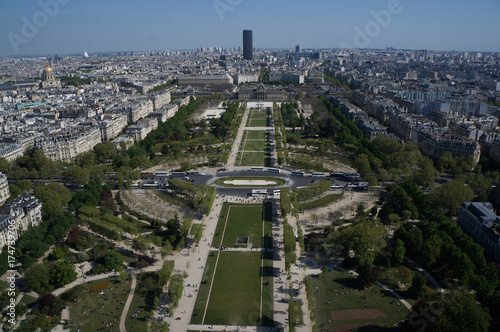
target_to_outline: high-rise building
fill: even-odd
[[[301,46],[299,43],[297,46],[296,44],[295,51],[296,52],[301,52],[302,51]]]
[[[253,60],[253,34],[252,30],[243,30],[243,58],[246,60]]]

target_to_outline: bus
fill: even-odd
[[[253,189],[251,193],[251,196],[255,197],[265,195],[267,195],[267,189]]]
[[[198,171],[189,171],[188,170],[187,175],[194,176],[200,175],[200,172]]]
[[[168,177],[169,175],[169,173],[167,172],[157,172],[156,175],[156,177],[160,177],[160,178],[164,177]]]
[[[312,175],[310,176],[315,177],[325,177],[327,176],[323,173],[312,173]]]
[[[342,177],[344,176],[344,172],[330,172],[330,176],[335,177]]]
[[[295,171],[290,174],[294,176],[299,176],[303,177],[305,173],[303,172],[299,172]]]
[[[280,173],[280,170],[278,169],[269,168],[268,171],[268,172],[273,173]]]
[[[185,172],[172,172],[172,176],[177,177],[183,177],[185,176]]]
[[[253,167],[252,166],[251,171],[264,172],[264,168],[262,167]]]

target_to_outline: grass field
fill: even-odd
[[[147,293],[143,291],[148,278],[156,279],[159,273],[155,272],[150,272],[146,273],[138,274],[137,281],[136,290],[132,299],[126,318],[125,322],[125,326],[127,331],[141,331],[148,332],[147,325],[149,318],[150,312],[154,309],[153,304],[153,300],[147,297]]]
[[[265,153],[266,152],[238,152],[238,154],[236,160],[236,165],[241,166],[269,166],[270,162],[270,155]]]
[[[259,325],[270,326],[273,322],[273,261],[271,252],[251,251],[242,252],[236,251],[212,251],[209,255],[191,319],[191,324],[238,325]],[[224,204],[220,216],[212,244],[214,246],[218,245],[235,247],[236,236],[247,236],[254,247],[261,247],[272,248],[272,204]],[[262,287],[262,317],[261,314],[261,285]]]
[[[266,139],[267,135],[268,134],[264,131],[258,130],[245,130],[244,139],[255,140],[262,140]]]
[[[239,151],[249,151],[264,152],[269,144],[265,141],[267,140],[249,140],[247,139],[240,144]]]
[[[249,127],[266,127],[268,126],[268,122],[266,118],[248,118],[246,126]]]
[[[85,290],[82,291],[78,302],[71,302],[67,305],[70,311],[70,317],[73,321],[72,325],[77,325],[79,330],[83,332],[94,332],[103,329],[106,331],[120,331],[119,326],[119,322],[123,307],[123,304],[126,300],[130,291],[130,282],[126,283],[120,281],[115,278],[107,278],[95,282],[94,284],[86,283],[83,284]],[[89,293],[90,288],[104,282],[110,282],[112,289],[104,290],[102,295],[97,292]],[[113,326],[106,327],[106,324],[113,324]]]
[[[236,238],[239,236],[249,236],[249,243],[254,247],[262,247],[263,243],[262,235],[263,229],[263,212],[266,212],[264,218],[266,227],[271,224],[271,216],[270,205],[254,204],[224,204],[221,213],[213,239],[212,246],[245,247],[247,245],[236,245]]]
[[[349,329],[355,329],[365,326],[376,326],[387,330],[393,328],[400,320],[404,320],[409,310],[388,292],[375,285],[370,288],[365,290],[360,287],[360,283],[347,272],[334,271],[330,271],[325,275],[312,276],[311,283],[313,290],[316,312],[318,330],[324,329],[333,329],[336,331],[345,331]]]
[[[219,259],[206,314],[204,324],[241,325],[258,325],[260,316],[260,294],[261,280],[260,276],[261,262],[261,252],[218,252]]]

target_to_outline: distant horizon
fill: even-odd
[[[484,0],[478,3],[465,0],[442,0],[438,2],[430,0],[359,0],[355,2],[312,0],[306,3],[298,0],[275,0],[271,2],[263,0],[194,0],[190,1],[168,0],[145,0],[140,2],[129,0],[110,0],[103,2],[88,0],[84,2],[71,0],[39,0],[28,3],[19,1],[1,2],[0,7],[0,57],[40,56],[64,54],[103,53],[124,52],[128,50],[187,51],[202,47],[242,47],[242,30],[253,30],[253,45],[259,49],[292,49],[299,43],[306,49],[334,49],[345,48],[382,50],[391,47],[401,50],[431,50],[439,52],[470,52],[499,53],[500,49],[497,33],[500,29],[500,0]]]
[[[2,58],[44,57],[61,56],[82,56],[85,52],[90,56],[101,55],[125,52],[174,52],[195,51],[199,48],[218,47],[220,46],[199,46],[201,47],[186,49],[153,49],[131,50],[100,51],[90,51],[76,52],[62,53],[26,54],[6,55],[0,56]],[[361,49],[357,48],[348,49],[338,48],[328,48],[324,47],[310,48],[302,47],[301,45],[302,52],[316,50],[340,50],[363,51],[387,51],[390,49],[396,51],[415,51],[424,50],[428,52],[438,52],[461,53],[469,52],[473,53],[492,54],[500,54],[500,51],[463,50],[444,50],[422,49],[397,48],[393,47],[379,48],[365,48]],[[289,50],[294,51],[295,47],[281,48],[270,48],[254,47],[255,50],[266,50],[270,51],[277,50]],[[240,46],[230,46],[226,47],[221,47],[225,49],[230,48],[236,48]]]

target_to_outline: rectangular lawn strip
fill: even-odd
[[[238,162],[237,164],[241,166],[265,166],[266,164],[266,156],[264,152],[239,152],[237,158]]]
[[[246,139],[255,140],[261,140],[266,139],[268,133],[264,131],[258,130],[247,130],[245,131],[247,134]]]
[[[272,249],[272,243],[273,245],[272,238],[272,205],[271,203],[267,203],[265,204],[264,205],[264,240],[263,238],[264,248]]]
[[[261,280],[260,276],[261,264],[261,252],[239,252],[221,251],[215,275],[204,324],[208,325],[212,324],[217,325],[244,325],[255,326],[259,324],[260,318],[260,308]]]
[[[78,302],[68,302],[68,307],[70,311],[70,317],[73,321],[73,324],[78,326],[78,330],[85,332],[94,332],[104,328],[105,331],[120,331],[119,326],[120,317],[123,309],[123,304],[126,300],[130,291],[130,282],[127,283],[120,281],[116,278],[104,278],[106,279],[97,280],[93,283],[83,283],[84,288],[80,293]],[[105,282],[110,282],[112,289],[107,289],[103,290],[103,294],[99,294],[99,291],[90,293],[90,288]],[[110,323],[115,326],[104,326]],[[60,296],[64,297],[64,293]]]
[[[266,141],[264,140],[247,140],[241,144],[240,147],[240,151],[255,151],[264,152],[266,147]]]
[[[311,277],[311,282],[316,310],[316,320],[318,329],[325,328],[342,328],[338,325],[345,325],[354,324],[365,325],[373,324],[382,327],[392,327],[401,320],[404,320],[408,313],[408,309],[394,297],[380,287],[375,285],[366,290],[361,287],[359,281],[347,272],[331,270],[325,276],[321,274]],[[370,315],[375,316],[380,318],[363,318]],[[345,319],[334,318],[335,314],[339,315]],[[350,309],[354,311],[339,311]],[[365,310],[366,315],[360,314]],[[365,295],[365,299],[361,298]]]
[[[248,119],[247,123],[247,127],[267,127],[267,122],[266,118],[256,118],[254,119]]]
[[[222,235],[224,230],[226,219],[228,212],[230,204],[224,203],[222,207],[218,222],[215,231],[212,242],[212,247],[215,247],[222,244],[221,243]]]
[[[202,324],[202,321],[206,305],[208,300],[208,296],[210,288],[214,274],[215,263],[219,252],[211,251],[208,258],[206,263],[204,272],[200,286],[197,293],[197,296],[191,319],[191,324]]]
[[[252,247],[262,247],[262,222],[263,204],[242,204],[240,205],[232,204],[230,209],[225,232],[223,226],[220,232],[218,226],[216,232],[222,234],[224,231],[224,237],[222,241],[222,246],[235,247],[248,247],[245,245],[236,245],[236,238],[239,236],[247,236]],[[220,239],[219,242],[214,244],[220,243]]]
[[[274,310],[273,303],[274,303],[273,298],[273,252],[263,252],[263,258],[264,260],[262,277],[263,275],[262,301],[262,326],[273,326],[273,314]]]

